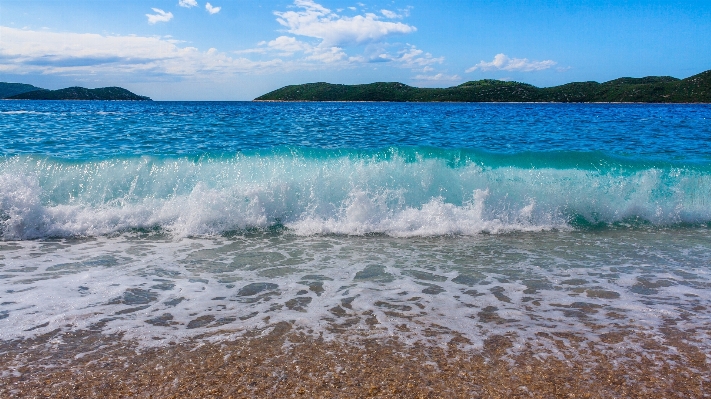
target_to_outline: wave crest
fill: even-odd
[[[169,231],[176,237],[217,234],[238,230],[282,225],[297,234],[367,234],[378,233],[402,237],[568,229],[587,224],[606,225],[634,220],[658,226],[711,221],[711,175],[708,171],[672,166],[637,168],[609,165],[605,168],[493,166],[474,158],[451,163],[452,155],[421,157],[401,156],[356,156],[339,152],[318,156],[290,153],[240,155],[230,158],[162,158],[142,157],[76,162],[28,156],[0,160],[0,217],[3,239],[24,239],[54,236],[95,236],[135,229],[158,228]]]

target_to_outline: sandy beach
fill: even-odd
[[[489,337],[481,351],[461,350],[464,338],[454,339],[444,346],[404,345],[396,339],[371,339],[351,336],[347,339],[326,341],[292,329],[288,323],[283,322],[239,339],[211,343],[199,338],[189,342],[139,350],[131,342],[88,331],[60,335],[48,334],[32,340],[2,344],[0,396],[4,398],[198,398],[516,398],[709,398],[710,371],[704,355],[672,326],[666,329],[666,342],[644,341],[645,353],[631,353],[615,347],[621,338],[610,335],[597,344],[586,342],[574,334],[540,337],[556,343],[560,350],[559,357],[526,349],[512,353],[510,340],[504,336]],[[77,357],[77,348],[92,348],[86,353]],[[670,354],[665,348],[673,347],[676,353]],[[607,353],[612,348],[619,356]]]

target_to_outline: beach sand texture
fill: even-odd
[[[622,338],[611,333],[595,345],[574,333],[539,337],[555,344],[559,351],[557,356],[526,349],[511,354],[511,341],[505,336],[489,337],[481,351],[461,350],[460,345],[466,338],[452,339],[446,346],[405,345],[397,340],[349,336],[327,341],[294,330],[288,322],[280,323],[239,339],[207,344],[199,340],[138,351],[131,342],[89,331],[57,335],[49,333],[31,340],[2,344],[0,360],[1,368],[0,397],[7,398],[277,398],[627,398],[703,398],[711,396],[711,372],[705,355],[671,325],[665,328],[665,341],[650,340],[632,331],[620,334],[632,340],[639,339],[645,354],[614,347]],[[92,349],[82,356],[76,356],[78,349]]]

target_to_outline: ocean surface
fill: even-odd
[[[520,347],[533,344],[554,355],[557,347],[543,336],[576,332],[592,343],[610,342],[628,349],[640,345],[629,332],[660,340],[671,324],[711,359],[711,105],[570,104],[464,104],[1,101],[0,106],[0,342],[82,330],[101,331],[152,346],[198,337],[214,340],[235,338],[286,321],[305,333],[328,337],[395,336],[405,341],[441,344],[458,335],[474,350],[492,335],[506,335]]]

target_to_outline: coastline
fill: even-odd
[[[640,103],[711,103],[709,84],[711,80],[711,71],[706,71],[684,79],[679,79],[668,76],[649,76],[642,78],[634,78],[624,77],[601,83],[595,82],[572,82],[556,86],[538,87],[522,82],[486,79],[466,82],[456,86],[441,88],[414,87],[398,82],[376,82],[365,84],[348,85],[319,82],[284,86],[256,98],[255,100],[351,100],[407,102],[532,102],[595,103],[599,102]]]
[[[0,344],[0,396],[8,398],[55,397],[131,397],[154,398],[210,397],[239,398],[337,397],[424,398],[486,398],[561,397],[590,398],[709,397],[711,375],[703,353],[685,342],[686,337],[670,328],[667,342],[678,350],[674,353],[659,351],[661,344],[651,339],[644,343],[648,350],[643,354],[617,347],[618,355],[605,354],[600,348],[617,346],[615,337],[608,337],[608,343],[579,342],[574,332],[554,339],[559,349],[558,355],[537,352],[529,347],[512,354],[510,341],[504,336],[491,337],[480,351],[461,350],[457,338],[442,346],[405,345],[395,337],[381,340],[350,336],[329,341],[292,329],[288,322],[280,322],[263,331],[254,331],[239,339],[211,342],[207,336],[193,341],[140,350],[131,342],[89,331],[85,331],[56,336],[49,334],[9,347],[7,342]],[[91,350],[77,354],[78,347]],[[644,333],[635,333],[641,340]]]
[[[486,102],[466,101],[371,101],[365,100],[361,101],[349,100],[259,100],[255,99],[248,102],[263,103],[386,103],[391,104],[404,103],[408,104],[423,103],[421,104],[430,103],[463,104],[629,104],[652,105],[694,105],[711,104],[707,102],[556,102],[552,101],[548,102],[524,101],[490,101]]]

